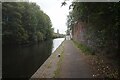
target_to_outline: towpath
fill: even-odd
[[[80,50],[77,48],[71,40],[65,40],[57,49],[44,63],[32,76],[31,78],[92,78],[92,72],[90,68],[90,65],[87,64],[86,61],[85,55],[81,54]],[[61,55],[59,58],[58,55],[61,54]]]
[[[90,67],[89,66],[85,61],[84,55],[81,54],[79,50],[74,44],[71,40],[67,40],[65,41],[64,42],[64,50],[63,57],[60,67],[59,75],[56,77],[63,78],[92,78],[92,72],[90,71]]]

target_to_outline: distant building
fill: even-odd
[[[59,29],[57,29],[57,33],[53,32],[53,38],[64,38],[65,36],[65,34],[61,34],[59,33]]]
[[[57,29],[57,34],[59,34],[59,29]]]
[[[70,39],[72,39],[72,30],[70,30]]]
[[[67,29],[65,39],[67,40],[71,40],[72,36],[71,34],[71,30],[69,29]]]

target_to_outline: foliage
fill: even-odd
[[[37,4],[29,2],[4,2],[2,5],[2,17],[3,15],[2,20],[3,30],[2,34],[3,38],[3,43],[18,44],[28,43],[38,41],[46,40],[52,38],[52,28],[51,28],[52,26],[51,21],[48,15],[43,12]]]
[[[37,40],[39,41],[43,40],[43,34],[41,32],[37,32]]]
[[[83,3],[78,2],[74,2],[70,5],[72,6],[72,10],[70,12],[68,16],[68,21],[67,23],[68,27],[72,29],[72,31],[75,27],[75,23],[76,24],[80,22],[84,23],[84,31],[81,32],[84,34],[84,42],[83,40],[82,44],[87,46],[91,48],[93,51],[111,55],[112,57],[115,56],[117,57],[119,54],[119,44],[118,46],[120,39],[119,40],[120,34],[119,35],[120,29],[119,27],[120,23],[120,18],[119,14],[120,10],[120,3],[115,2],[109,3],[99,3],[93,2],[89,3],[81,2]],[[77,39],[77,40],[82,41],[78,36]],[[77,35],[73,35],[73,37],[75,36]],[[81,34],[76,34],[79,35]],[[74,34],[74,31],[73,32]]]

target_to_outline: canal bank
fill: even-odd
[[[56,76],[58,67],[59,67],[59,62],[61,58],[64,51],[64,40],[60,45],[51,55],[43,64],[32,76],[31,78],[54,78]],[[60,57],[58,56],[60,53],[61,56]]]

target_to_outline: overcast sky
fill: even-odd
[[[65,32],[67,29],[66,23],[67,19],[67,15],[69,14],[69,6],[71,3],[72,2],[68,1],[66,6],[62,6],[61,8],[61,3],[65,0],[29,0],[29,2],[36,2],[40,7],[50,18],[55,32],[57,32],[57,30],[58,28],[60,33],[65,33]]]

